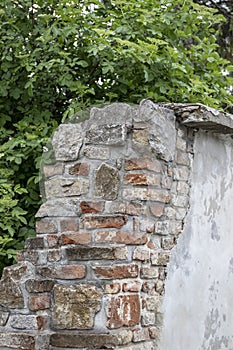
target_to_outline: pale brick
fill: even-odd
[[[150,203],[149,205],[151,214],[156,217],[161,217],[163,215],[164,211],[164,204],[158,203]]]
[[[87,158],[94,159],[98,159],[105,160],[109,159],[110,155],[110,151],[109,148],[104,147],[92,146],[87,146],[84,150],[84,154]]]
[[[174,169],[174,180],[183,181],[188,181],[190,176],[190,172],[188,167],[184,166],[179,166],[179,167]]]
[[[151,257],[151,261],[152,265],[162,266],[166,266],[168,264],[170,255],[169,256],[169,252],[154,252],[156,253],[152,253]]]
[[[64,166],[63,163],[56,163],[54,164],[48,165],[44,165],[43,170],[44,176],[46,177],[50,177],[56,175],[61,175],[63,174],[63,170]]]
[[[148,201],[146,200],[156,201],[164,203],[169,203],[170,201],[170,193],[166,190],[147,188],[139,188],[136,187],[132,188],[125,188],[122,193],[123,197],[127,200],[139,200]]]
[[[154,220],[147,219],[144,219],[140,220],[140,230],[143,232],[149,233],[153,233],[155,228],[155,225]]]
[[[122,290],[125,292],[139,292],[141,289],[141,282],[139,281],[128,281],[124,283],[123,282]]]
[[[49,249],[48,251],[47,258],[48,262],[57,262],[61,260],[62,256],[61,250],[59,249]]]
[[[56,233],[57,231],[56,223],[54,221],[48,220],[41,220],[36,222],[36,232],[39,233]]]
[[[155,279],[158,278],[159,274],[159,270],[158,268],[154,266],[149,266],[151,267],[142,267],[141,270],[141,278],[151,279]]]
[[[58,246],[59,243],[59,239],[57,234],[50,234],[48,235],[47,236],[47,243],[49,248],[53,248]]]
[[[61,243],[62,245],[75,244],[87,244],[91,243],[91,233],[87,232],[67,232],[61,235]]]
[[[169,233],[169,229],[170,225],[169,221],[158,221],[155,226],[155,233],[161,235],[168,235]]]
[[[133,260],[137,260],[145,262],[150,260],[150,253],[149,249],[147,249],[142,247],[138,247],[136,248],[135,249],[133,255]]]
[[[137,329],[133,331],[133,342],[140,342],[148,340],[150,338],[149,331],[148,329],[144,327],[144,328]]]
[[[145,244],[147,241],[147,235],[145,234],[116,231],[101,231],[96,233],[95,237],[95,241],[98,243],[107,243],[105,242],[111,243],[115,243],[131,245]]]
[[[121,287],[119,283],[110,283],[109,285],[109,283],[105,285],[104,293],[105,292],[107,294],[115,294],[119,292],[121,288]]]
[[[73,231],[77,231],[78,229],[78,220],[76,219],[71,218],[69,219],[62,219],[60,222],[60,228],[61,232]]]
[[[162,238],[162,248],[166,250],[170,250],[175,246],[177,241],[176,237],[170,237],[166,238]]]
[[[156,313],[147,311],[142,314],[142,318],[141,321],[143,326],[151,326],[155,325],[156,320],[155,315],[155,314]]]
[[[79,196],[82,195],[87,194],[89,190],[89,180],[85,178],[77,178],[73,179],[65,178],[53,178],[45,182],[45,186],[46,198],[61,197]]]

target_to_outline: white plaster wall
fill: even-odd
[[[163,306],[164,318],[164,325],[159,350],[233,350],[233,140],[228,136],[222,135],[218,136],[204,132],[198,132],[195,142],[195,153],[193,165],[192,183],[190,208],[183,231],[178,240],[177,246],[173,249],[169,266]]]

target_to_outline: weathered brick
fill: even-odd
[[[142,267],[141,270],[141,278],[152,279],[158,278],[159,274],[159,269],[157,267],[153,266],[148,266],[150,267]]]
[[[159,295],[156,295],[152,296],[148,296],[145,301],[145,306],[147,311],[155,311],[160,310],[162,303],[162,297]]]
[[[153,312],[145,311],[142,315],[141,322],[143,327],[144,326],[151,326],[155,325],[156,320],[155,315],[155,313]]]
[[[71,178],[53,178],[45,182],[45,186],[46,198],[61,197],[79,196],[82,195],[87,194],[89,190],[89,180],[85,178],[69,179]]]
[[[47,236],[47,243],[49,248],[53,248],[58,246],[59,244],[59,238],[57,234],[50,234],[48,235]]]
[[[102,266],[94,267],[93,269],[95,273],[95,275],[101,279],[114,279],[131,278],[138,277],[139,269],[137,265],[136,264],[133,264],[129,265],[120,265]]]
[[[104,242],[132,245],[145,244],[147,241],[147,235],[145,234],[139,233],[135,233],[116,231],[103,231],[101,232],[97,232],[95,236],[95,241],[98,243],[106,243]]]
[[[76,219],[71,218],[69,219],[64,219],[60,221],[60,228],[61,232],[73,231],[77,231],[78,229],[78,220]]]
[[[34,237],[30,238],[27,238],[26,241],[25,245],[25,249],[30,249],[28,250],[33,249],[31,250],[36,249],[43,249],[44,247],[44,238],[42,237]]]
[[[36,279],[30,279],[25,282],[26,289],[27,291],[31,293],[37,293],[50,292],[52,289],[54,285],[54,280],[48,279],[40,279],[42,280]]]
[[[78,199],[74,198],[55,198],[47,200],[45,203],[43,203],[36,214],[36,217],[41,217],[39,218],[46,217],[57,217],[61,216],[62,217],[66,216],[71,217],[76,217],[77,215],[77,205]]]
[[[169,221],[165,220],[167,221],[158,221],[155,226],[155,233],[161,235],[168,235],[169,233],[169,229],[170,225]]]
[[[120,181],[118,172],[115,168],[111,167],[108,165],[103,163],[95,172],[95,196],[103,198],[107,200],[115,200],[118,196],[119,187]]]
[[[149,334],[151,339],[157,339],[159,335],[159,331],[158,328],[151,326],[153,327],[149,327]]]
[[[164,293],[164,284],[165,286],[164,281],[160,280],[159,279],[156,283],[156,292],[157,292],[161,295],[165,294]]]
[[[121,287],[119,283],[109,283],[105,285],[105,290],[103,291],[107,294],[115,294],[119,292]]]
[[[110,213],[134,215],[139,215],[142,213],[143,209],[143,204],[137,201],[112,201],[114,202],[106,203],[106,211]]]
[[[145,281],[142,285],[142,292],[147,293],[149,295],[155,295],[157,294],[156,289],[156,282],[152,281],[149,282],[148,280],[146,283]]]
[[[109,148],[104,147],[92,146],[86,146],[84,150],[84,154],[87,158],[94,159],[98,159],[105,160],[109,159],[110,155],[110,151]]]
[[[63,279],[67,280],[71,279],[79,279],[84,278],[86,273],[86,269],[85,266],[81,265],[63,265],[61,266],[49,266],[51,267],[46,266],[38,267],[38,273],[43,277],[48,278]]]
[[[40,256],[39,251],[35,250],[22,250],[17,253],[17,260],[21,262],[22,261],[28,261],[34,264],[35,265],[39,262]]]
[[[55,223],[53,221],[49,221],[41,220],[36,222],[36,232],[39,233],[55,233],[57,232],[57,228]]]
[[[28,334],[24,333],[19,333],[3,332],[5,333],[0,333],[0,348],[3,349],[8,348],[12,349],[25,350],[35,350],[35,335]]]
[[[99,333],[99,334],[82,333],[74,334],[66,333],[58,332],[60,333],[55,333],[51,335],[50,340],[50,345],[56,347],[68,348],[95,349],[105,349],[103,348],[111,349],[115,349],[118,343],[118,338],[116,335],[108,334],[104,333],[104,334]]]
[[[89,232],[68,232],[66,233],[61,235],[61,241],[62,245],[75,244],[87,244],[91,243],[91,233]]]
[[[180,151],[182,150],[177,150],[176,159],[176,163],[182,165],[190,166],[190,154],[185,152]]]
[[[62,256],[61,249],[49,249],[47,254],[47,258],[48,262],[57,262],[61,260]]]
[[[163,215],[164,211],[164,204],[158,203],[150,203],[149,205],[151,214],[156,217],[161,217]]]
[[[96,313],[100,310],[101,306],[102,291],[94,286],[87,284],[82,284],[69,286],[57,284],[54,287],[54,305],[52,313],[52,317],[53,327],[57,329],[92,329],[94,325],[94,318]]]
[[[66,252],[67,260],[70,261],[77,261],[102,260],[125,260],[127,257],[128,250],[124,247],[108,247],[92,246],[94,247],[88,246],[76,246],[74,247],[70,247],[66,248]]]
[[[48,295],[34,295],[29,297],[29,309],[32,311],[36,311],[40,310],[49,309],[50,307],[50,296]]]
[[[61,175],[63,174],[63,170],[64,166],[63,163],[56,163],[54,164],[48,165],[44,165],[43,170],[44,175],[46,178],[49,177],[56,175]]]
[[[86,214],[87,213],[99,213],[103,212],[104,208],[104,202],[98,201],[82,201],[80,204],[80,206],[82,213]]]
[[[0,312],[0,327],[4,327],[6,324],[8,320],[10,314],[9,312],[1,311]]]
[[[135,248],[133,255],[133,260],[137,260],[145,262],[145,261],[149,261],[150,259],[150,251],[147,249],[142,247],[139,247]]]
[[[43,330],[47,328],[48,326],[48,318],[47,316],[35,315],[29,315],[19,314],[17,315],[12,315],[10,318],[9,323],[12,328],[20,330]]]
[[[92,124],[90,128],[86,131],[86,143],[104,145],[120,145],[124,144],[126,135],[125,125],[113,125],[109,124],[101,125],[101,129],[98,124]]]
[[[188,195],[190,190],[190,185],[185,181],[178,181],[177,186],[177,192],[180,194],[184,195]]]
[[[75,164],[70,167],[69,168],[68,173],[71,175],[80,175],[85,176],[89,175],[90,165],[87,163],[81,163],[79,162]]]
[[[82,219],[82,223],[86,229],[90,229],[107,228],[119,228],[123,226],[127,221],[127,217],[122,215],[106,216],[97,216],[91,215],[93,216],[87,216]]]
[[[145,185],[156,186],[160,185],[160,182],[161,178],[159,174],[152,174],[134,173],[126,174],[124,177],[124,181],[126,184],[139,185]]]
[[[170,237],[166,238],[162,238],[162,244],[161,244],[163,249],[168,250],[170,250],[176,245],[177,239],[176,237]]]
[[[186,166],[180,166],[174,169],[174,179],[180,181],[187,181],[189,180],[190,172],[188,167]]]
[[[139,281],[128,281],[124,283],[123,282],[122,290],[125,292],[139,292],[141,289],[141,282]]]
[[[133,158],[125,161],[125,170],[129,171],[130,170],[148,170],[157,172],[161,172],[161,165],[159,161],[158,160],[146,157],[142,157],[144,158]]]
[[[148,219],[143,219],[141,220],[140,221],[140,229],[142,232],[153,233],[154,231],[155,225],[154,220]]]
[[[148,201],[146,200],[156,201],[164,203],[169,203],[170,201],[170,195],[169,191],[160,189],[146,188],[139,188],[136,187],[132,188],[127,188],[123,189],[123,198],[127,199],[128,200],[139,200]]]
[[[115,297],[111,297],[109,305],[107,309],[107,316],[108,318],[107,327],[111,329],[115,329],[119,328],[123,326],[134,326],[139,324],[140,320],[140,300],[138,294],[132,294],[128,295],[118,295]]]
[[[150,337],[149,333],[149,329],[144,327],[144,328],[137,329],[133,331],[133,342],[140,342],[148,340]]]
[[[168,264],[169,260],[169,253],[167,252],[156,252],[151,255],[151,261],[152,265],[162,266],[166,266]]]

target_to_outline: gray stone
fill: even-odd
[[[52,141],[52,143],[54,150],[56,160],[66,161],[69,160],[74,160],[78,159],[80,150],[83,143],[84,131],[84,123],[77,124],[61,124],[58,129],[54,134]]]
[[[1,327],[5,326],[8,320],[9,316],[9,312],[0,311],[0,327]]]
[[[70,216],[77,216],[77,210],[78,212],[77,205],[78,201],[77,199],[65,198],[57,198],[53,200],[49,200],[42,204],[36,215],[36,217],[41,217],[39,218],[45,217]]]
[[[45,182],[45,186],[46,198],[58,197],[62,197],[79,196],[87,193],[89,189],[89,180],[85,178],[72,179],[60,178],[54,178]]]
[[[70,286],[60,285],[56,284],[54,288],[54,297],[53,320],[53,324],[56,329],[92,329],[94,325],[94,320],[95,314],[101,309],[101,304],[102,292],[93,285],[76,285]]]
[[[109,200],[113,200],[117,198],[118,194],[119,186],[119,176],[117,171],[113,168],[105,164],[103,164],[96,170],[95,175],[95,195],[102,198]]]

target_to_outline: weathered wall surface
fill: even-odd
[[[233,237],[232,233],[233,193],[233,140],[229,137],[224,137],[209,133],[199,132],[196,137],[193,167],[190,209],[186,219],[183,232],[171,254],[166,285],[166,291],[163,305],[164,315],[164,324],[163,333],[160,349],[165,350],[198,350],[208,350],[233,349],[233,338],[232,334],[233,316],[232,310],[233,300]]]
[[[0,349],[41,350],[87,349],[158,350],[226,349],[232,346],[230,334],[231,317],[229,311],[231,288],[226,289],[226,284],[231,281],[232,262],[230,242],[231,185],[232,145],[229,135],[233,132],[232,117],[200,105],[190,105],[168,104],[156,105],[149,101],[144,101],[139,105],[115,104],[102,108],[92,108],[89,121],[60,125],[53,138],[52,143],[55,158],[52,164],[44,164],[44,188],[46,200],[38,212],[37,237],[28,239],[24,250],[19,253],[19,264],[5,269],[0,285]],[[193,150],[194,136],[197,127],[208,131],[198,131]],[[188,343],[194,339],[193,347]],[[167,266],[169,262],[169,269],[167,278]],[[192,189],[190,200],[190,185]]]

